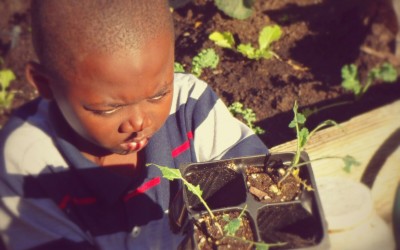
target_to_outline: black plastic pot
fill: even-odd
[[[250,166],[263,167],[270,162],[277,161],[290,162],[295,154],[290,152],[238,158],[202,163],[194,163],[181,166],[180,170],[184,178],[194,185],[199,185],[203,192],[203,198],[214,212],[234,209],[242,211],[246,206],[246,214],[252,219],[255,240],[270,243],[285,242],[285,246],[275,247],[271,249],[327,249],[329,245],[327,227],[310,163],[300,168],[300,177],[308,183],[315,190],[309,191],[303,189],[295,199],[291,201],[272,203],[258,201],[249,191],[246,181],[245,170]],[[170,215],[175,229],[189,235],[181,245],[181,249],[198,249],[197,244],[193,236],[194,224],[203,214],[207,212],[197,197],[185,188],[171,206]],[[308,161],[309,159],[306,153],[302,153],[301,161]]]

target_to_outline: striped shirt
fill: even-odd
[[[0,229],[3,240],[10,249],[175,249],[182,239],[182,235],[172,233],[167,216],[170,201],[180,188],[179,183],[169,181],[160,177],[161,173],[156,167],[150,167],[134,178],[112,172],[88,160],[71,144],[60,136],[55,130],[56,121],[50,120],[49,109],[52,103],[40,98],[21,107],[2,129],[0,136],[1,155],[0,164]],[[267,154],[267,149],[258,137],[246,126],[231,115],[226,107],[206,83],[189,74],[175,74],[173,100],[169,116],[163,126],[150,140],[144,151],[146,162],[177,168],[183,163],[208,161],[248,155]]]

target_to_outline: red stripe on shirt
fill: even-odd
[[[132,198],[133,197],[137,196],[137,195],[145,193],[148,190],[160,184],[161,180],[161,177],[155,177],[138,188],[129,192],[124,196],[124,200],[125,202]]]
[[[190,140],[193,139],[193,134],[190,130],[187,134],[187,136],[188,140],[187,140],[183,143],[174,149],[173,149],[171,153],[173,158],[177,157],[178,156],[185,151],[190,148]]]
[[[76,205],[88,205],[92,204],[96,202],[96,198],[92,197],[76,198],[69,195],[65,195],[62,199],[60,203],[58,205],[60,209],[65,209],[70,202],[71,202]]]
[[[92,204],[96,202],[96,198],[92,197],[88,197],[84,198],[73,198],[72,201],[74,204],[79,205],[87,205]]]
[[[71,196],[69,195],[65,195],[61,201],[58,205],[59,208],[61,209],[65,209],[71,199]]]

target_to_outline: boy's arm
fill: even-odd
[[[83,233],[82,230],[68,219],[53,201],[43,198],[28,198],[16,191],[15,187],[15,183],[9,183],[3,177],[0,181],[0,192],[1,196],[0,205],[0,228],[3,240],[9,249],[94,249],[87,239],[89,237]],[[20,177],[14,178],[6,178],[18,184]]]
[[[17,119],[12,119],[2,131],[0,138],[0,228],[1,237],[7,248],[12,249],[92,249],[89,243],[89,237],[75,224],[71,221],[52,199],[46,198],[48,191],[58,192],[56,190],[46,190],[38,183],[35,177],[44,171],[54,171],[48,162],[58,165],[63,160],[52,144],[51,140],[43,131],[21,124],[26,124]],[[47,155],[47,162],[42,156]]]

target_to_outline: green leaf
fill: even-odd
[[[245,122],[248,127],[252,129],[255,134],[261,134],[265,133],[265,130],[253,124],[256,120],[256,115],[254,111],[250,108],[245,109],[243,104],[239,102],[233,102],[229,107],[228,105],[228,109],[231,113],[233,115],[239,119],[238,115],[241,115],[242,120]]]
[[[274,25],[270,26],[265,26],[260,33],[258,41],[259,43],[259,49],[262,51],[269,49],[270,44],[275,41],[279,40],[282,34],[282,31],[279,25]]]
[[[307,142],[308,141],[309,131],[308,129],[304,127],[304,128],[301,129],[298,136],[298,140],[300,140],[300,148],[303,148]]]
[[[256,249],[257,250],[269,250],[269,245],[265,243],[255,243]]]
[[[246,57],[250,59],[256,59],[256,51],[254,47],[249,43],[245,44],[239,44],[237,48],[238,52],[239,52],[245,56]]]
[[[298,111],[298,106],[296,101],[293,108],[294,115],[293,120],[289,123],[289,127],[291,128],[295,128],[296,126],[296,124],[305,124],[306,120],[306,116],[299,112]]]
[[[201,75],[203,69],[206,68],[210,68],[215,69],[219,62],[219,57],[215,50],[211,48],[207,48],[209,49],[203,49],[203,50],[199,52],[199,54],[194,57],[192,61],[192,73],[198,77]]]
[[[384,63],[381,67],[377,68],[377,70],[375,78],[383,81],[388,83],[392,83],[396,81],[398,77],[398,75],[396,69],[389,63]]]
[[[179,170],[178,169],[170,168],[165,166],[161,166],[156,164],[151,163],[149,163],[145,165],[148,166],[152,165],[156,166],[161,172],[163,177],[171,181],[177,179],[183,179],[183,178]]]
[[[233,102],[228,108],[228,109],[233,115],[242,114],[243,114],[244,110],[243,112],[243,104],[239,102]]]
[[[184,69],[183,65],[178,62],[175,62],[174,65],[174,72],[179,73],[184,73],[185,71],[185,69]]]
[[[360,94],[361,92],[362,87],[360,82],[358,79],[358,73],[357,66],[353,64],[349,64],[351,65],[345,65],[343,66],[341,71],[342,79],[342,86],[345,90],[353,92],[356,96]]]
[[[4,91],[10,86],[11,81],[12,81],[16,79],[15,75],[12,70],[8,69],[2,69],[4,70],[0,70],[0,84],[3,92]]]
[[[296,116],[297,116],[297,122],[300,124],[304,124],[306,120],[306,118],[303,114],[298,112]]]
[[[359,162],[353,157],[349,155],[346,155],[346,156],[342,158],[344,162],[345,165],[344,165],[343,169],[348,173],[350,173],[352,169],[353,166],[358,166],[362,163]]]
[[[188,189],[190,191],[198,197],[200,198],[202,197],[202,193],[203,193],[199,185],[195,186],[192,184],[188,182],[184,182]]]
[[[241,224],[241,218],[235,218],[231,220],[227,223],[224,227],[224,231],[228,234],[226,235],[234,236],[239,228],[240,228]]]
[[[176,179],[183,180],[184,183],[187,187],[189,191],[190,191],[197,196],[201,198],[202,194],[202,190],[201,190],[199,185],[195,186],[192,184],[188,182],[183,178],[179,169],[170,168],[165,166],[161,166],[156,164],[146,164],[146,166],[154,165],[155,166],[160,169],[161,172],[163,177],[171,181]]]
[[[253,11],[252,9],[253,3],[254,5],[255,0],[215,0],[215,3],[217,7],[227,15],[234,18],[243,20],[251,16]]]
[[[215,31],[209,35],[209,39],[213,41],[217,45],[224,48],[228,48],[230,49],[234,48],[235,44],[235,41],[233,36],[231,32],[221,32]]]

